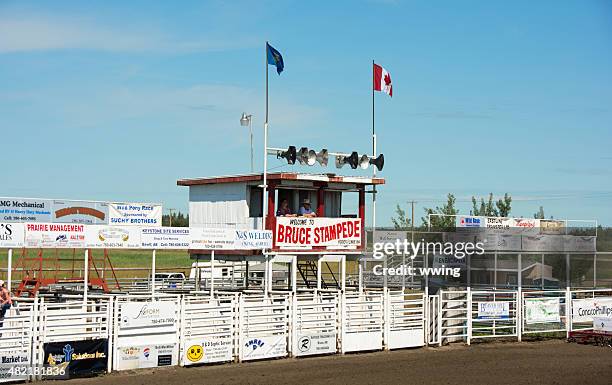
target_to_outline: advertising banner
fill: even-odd
[[[184,355],[184,364],[189,365],[205,363],[210,363],[232,361],[233,359],[233,340],[231,335],[219,336],[212,335],[209,337],[191,338],[186,341]]]
[[[118,346],[115,351],[116,357],[116,370],[124,370],[176,365],[178,364],[178,345],[175,343],[168,343],[164,344],[134,345]]]
[[[612,317],[612,297],[601,297],[599,298],[577,299],[572,300],[572,318],[573,322],[593,322],[593,317]]]
[[[564,235],[566,230],[565,227],[565,222],[560,220],[546,220],[542,219],[540,222],[540,234],[557,235]]]
[[[0,355],[0,383],[18,381],[26,380],[30,366],[30,361],[29,354],[22,352],[8,353],[10,352],[2,352]]]
[[[52,200],[46,199],[16,198],[12,198],[0,197],[0,222],[52,222]]]
[[[188,249],[190,245],[190,227],[142,227],[140,230],[140,238],[141,248],[150,249]]]
[[[560,322],[560,303],[559,298],[534,298],[532,299],[525,299],[525,321],[527,324],[548,323],[556,323]]]
[[[250,360],[261,359],[286,356],[287,352],[287,347],[286,336],[285,334],[277,336],[270,336],[248,339],[243,346],[243,360]]]
[[[486,302],[478,302],[478,319],[505,319],[509,318],[510,308],[510,302],[506,301],[490,301]]]
[[[177,307],[176,303],[168,301],[149,301],[145,302],[130,302],[120,303],[119,307],[121,316],[120,321],[120,327],[123,328],[149,327],[174,326],[176,322]]]
[[[20,223],[4,223],[0,222],[0,248],[17,248],[24,247],[25,241],[25,228],[24,224]]]
[[[293,353],[297,356],[302,356],[324,354],[331,354],[336,352],[336,333],[319,333],[315,332],[311,333],[303,333],[297,332],[297,350]]]
[[[120,227],[116,226],[98,225],[88,225],[85,229],[86,248],[140,248],[140,228],[127,226]]]
[[[378,230],[373,231],[373,243],[394,243],[399,240],[401,242],[407,239],[407,231],[396,231]]]
[[[472,216],[456,216],[456,223],[457,231],[462,231],[477,230],[485,227],[486,221],[486,217]]]
[[[276,246],[283,248],[298,248],[322,246],[330,249],[341,248],[354,248],[361,245],[362,229],[361,219],[357,218],[320,218],[278,217],[276,227]]]
[[[79,201],[65,200],[53,200],[52,205],[52,217],[50,222],[55,223],[97,224],[104,224],[108,223],[108,203],[104,202]]]
[[[44,365],[47,367],[65,367],[68,377],[80,377],[104,372],[107,370],[108,356],[108,343],[107,339],[96,339],[92,340],[47,343],[43,345],[44,355]]]
[[[46,248],[84,248],[86,244],[85,237],[85,225],[69,224],[39,223],[25,223],[25,247]]]
[[[268,230],[245,230],[221,228],[190,228],[190,249],[215,250],[236,250],[259,249],[272,248],[272,232]]]
[[[137,203],[110,203],[108,208],[109,214],[109,219],[108,223],[112,225],[127,225],[150,226],[162,226],[162,205],[157,204]]]

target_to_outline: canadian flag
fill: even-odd
[[[389,72],[381,66],[374,64],[373,67],[373,71],[374,75],[373,80],[373,89],[377,91],[381,91],[387,93],[391,98],[393,94],[392,87],[391,78]]]

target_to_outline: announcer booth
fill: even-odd
[[[189,186],[189,215],[191,227],[226,227],[248,230],[271,230],[273,234],[273,249],[261,251],[227,250],[213,254],[208,250],[190,250],[191,257],[200,261],[230,261],[243,264],[247,277],[254,277],[263,270],[266,291],[278,288],[296,290],[298,286],[310,289],[344,289],[346,282],[346,261],[356,261],[365,251],[365,214],[366,190],[385,183],[383,178],[283,172],[267,174],[267,210],[264,224],[263,205],[263,174],[254,174],[177,180],[178,186]],[[253,280],[245,279],[247,287]]]

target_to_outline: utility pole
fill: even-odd
[[[172,227],[172,217],[173,211],[175,211],[177,210],[173,208],[169,208],[168,210],[170,214],[169,215],[169,226]]]
[[[414,210],[415,204],[416,202],[414,200],[407,202],[411,204],[411,242],[414,243]]]

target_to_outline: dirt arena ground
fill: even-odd
[[[116,373],[95,378],[68,380],[61,384],[114,385],[146,385],[169,384],[175,385],[208,384],[350,384],[354,385],[365,384],[519,384],[612,384],[612,349],[607,347],[587,346],[556,340],[550,341],[515,343],[490,343],[467,346],[463,345],[360,354],[340,355],[299,359],[283,359],[268,361],[183,368],[177,367]]]

